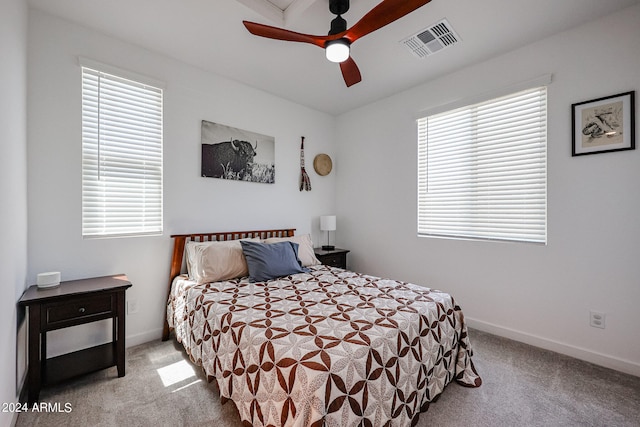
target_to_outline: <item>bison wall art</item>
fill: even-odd
[[[201,176],[208,177],[264,183],[275,183],[275,139],[272,137],[227,126],[203,120],[201,128],[202,155],[201,168]]]

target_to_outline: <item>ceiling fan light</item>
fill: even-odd
[[[325,49],[326,57],[329,61],[338,63],[343,62],[349,58],[349,53],[350,49],[348,41],[343,39],[340,39],[327,42]]]

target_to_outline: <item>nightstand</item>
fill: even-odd
[[[335,267],[346,269],[347,263],[346,261],[348,250],[337,248],[330,250],[324,250],[321,248],[314,248],[315,255],[322,264],[330,266]]]
[[[27,375],[28,399],[29,404],[38,401],[40,389],[44,385],[53,384],[75,376],[117,365],[118,378],[125,375],[125,291],[132,286],[125,274],[62,282],[58,287],[52,288],[40,289],[35,285],[28,288],[17,303],[21,306],[28,308],[28,371]],[[47,332],[50,331],[103,320],[113,318],[112,342],[105,344],[47,359]]]

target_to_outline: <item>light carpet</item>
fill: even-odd
[[[427,412],[422,413],[417,426],[485,426],[489,427],[508,426],[640,426],[640,378],[628,375],[524,344],[471,329],[470,334],[475,366],[483,380],[483,386],[473,389],[451,383]],[[221,404],[215,382],[207,383],[201,369],[192,364],[181,346],[173,339],[166,342],[156,341],[129,348],[127,352],[127,370],[125,378],[118,378],[115,367],[81,377],[57,386],[47,387],[40,393],[41,401],[48,404],[50,411],[29,411],[18,415],[18,427],[55,426],[200,426],[234,427],[242,425],[233,403]]]

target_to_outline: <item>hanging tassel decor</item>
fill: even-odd
[[[299,186],[299,190],[302,191],[304,190],[309,191],[311,190],[311,186],[310,179],[305,169],[304,158],[304,138],[306,137],[302,136],[300,160],[301,172]]]

